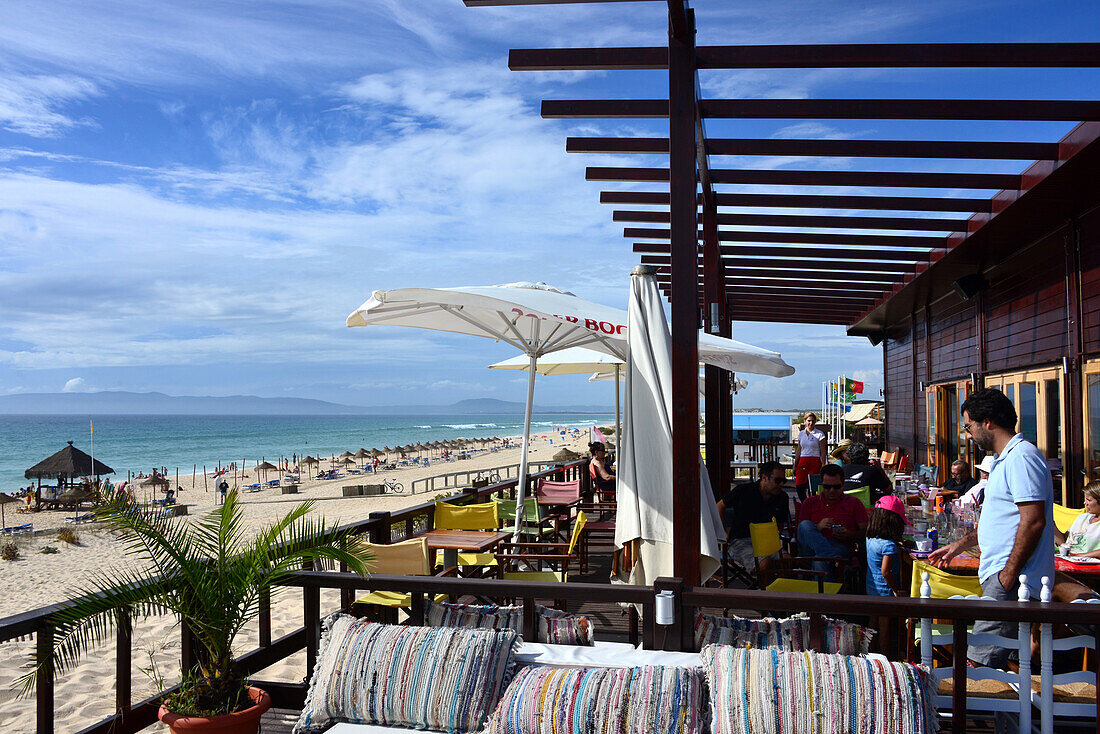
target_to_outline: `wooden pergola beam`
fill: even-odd
[[[718,192],[716,196],[718,207],[788,208],[813,209],[878,210],[983,213],[992,213],[992,199],[943,197],[913,197],[841,195],[749,194]],[[668,206],[668,194],[664,192],[640,191],[602,191],[599,202],[606,204],[643,205]]]
[[[766,269],[772,271],[784,270],[789,267],[800,268],[806,270],[816,270],[863,274],[882,273],[897,273],[895,280],[901,280],[903,275],[917,271],[917,264],[869,261],[852,261],[836,258],[821,260],[733,257],[724,256],[721,263],[727,267],[727,272],[738,273],[747,270]],[[664,254],[642,258],[643,264],[670,264],[670,258]],[[699,273],[705,272],[700,259],[699,264]]]
[[[954,44],[842,44],[702,46],[696,48],[696,66],[701,69],[832,68],[945,68],[1100,67],[1100,43],[958,43]],[[509,55],[509,68],[513,70],[635,70],[668,68],[667,48],[662,47],[640,47],[636,48],[613,48],[513,49]],[[526,4],[520,0],[465,0],[467,5]]]
[[[703,118],[728,119],[868,119],[946,120],[1080,121],[1100,120],[1100,101],[1086,100],[956,100],[934,99],[702,99],[699,103]],[[602,100],[544,100],[540,111],[545,119],[660,119],[668,117],[668,101],[658,99],[606,99]]]
[[[1021,177],[1017,174],[1002,174],[935,172],[830,171],[805,170],[711,169],[713,183],[720,184],[868,187],[1015,190],[1021,188]],[[664,182],[668,180],[668,169],[645,167],[587,167],[586,181],[651,182]]]
[[[946,219],[895,217],[870,217],[814,215],[810,216],[728,213],[718,213],[717,220],[718,225],[811,228],[826,228],[961,232],[966,231],[967,223],[965,219]],[[614,210],[611,221],[626,222],[668,223],[670,214],[666,211]],[[700,213],[699,222],[703,221]]]
[[[869,251],[864,249],[834,248],[787,247],[740,245],[725,245],[720,248],[721,256],[735,256],[814,258],[867,259],[877,261],[897,261],[910,263],[931,261],[930,255],[913,250],[904,250],[894,251],[879,249]],[[633,243],[633,252],[640,254],[667,254],[670,246],[666,243]]]
[[[847,140],[815,139],[751,139],[707,138],[707,154],[718,156],[770,156],[932,158],[1000,160],[1058,160],[1058,143],[1034,142],[967,141]],[[572,153],[609,154],[668,154],[668,142],[666,138],[569,137],[566,141],[566,151]]]
[[[924,236],[861,235],[856,234],[767,232],[753,231],[723,230],[718,233],[719,241],[789,244],[817,244],[861,246],[869,247],[941,249],[947,245],[946,237]],[[624,228],[624,237],[640,239],[669,239],[669,230],[656,228],[629,228]]]

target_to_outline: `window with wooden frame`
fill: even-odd
[[[985,386],[998,388],[1008,396],[1015,406],[1018,418],[1016,429],[1024,438],[1037,446],[1050,463],[1055,485],[1055,496],[1060,497],[1063,493],[1061,471],[1064,459],[1065,413],[1062,370],[1058,367],[1051,367],[985,377]],[[1094,368],[1100,374],[1100,361]],[[1100,392],[1096,400],[1100,406]]]
[[[1085,467],[1088,482],[1100,479],[1100,360],[1091,360],[1085,366],[1083,380],[1083,409],[1085,429],[1084,431]]]
[[[927,386],[926,391],[927,463],[938,467],[938,482],[943,483],[950,475],[950,467],[953,462],[960,459],[972,464],[972,447],[960,417],[960,406],[972,392],[972,383],[968,380]]]

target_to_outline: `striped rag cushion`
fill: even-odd
[[[731,645],[736,647],[797,652],[811,651],[810,617],[806,614],[799,614],[783,619],[766,617],[757,619],[708,615],[697,612],[695,623],[695,640],[698,650],[709,644]],[[874,636],[874,631],[856,624],[825,617],[822,622],[823,652],[846,655],[865,655]]]
[[[484,734],[557,734],[579,732],[586,734],[702,734],[702,706],[703,678],[701,669],[653,666],[628,668],[594,668],[556,667],[533,665],[522,668],[513,680],[487,724]]]
[[[932,707],[930,678],[925,668],[905,663],[892,663],[878,658],[738,648],[729,646],[709,645],[700,652],[711,698],[711,721],[713,734],[780,734],[810,732],[818,734],[931,734],[938,731],[938,721]]]
[[[408,727],[456,733],[477,731],[495,706],[513,669],[514,653],[518,637],[513,631],[396,626],[367,622],[342,614],[326,620],[313,677],[303,710],[293,734],[320,732],[336,721]]]
[[[461,604],[427,600],[425,610],[425,623],[434,627],[456,627],[490,629],[510,629],[522,634],[522,606],[508,606]],[[537,604],[536,611],[538,618],[538,642],[558,644],[592,646],[594,642],[591,623],[586,617],[543,606]]]

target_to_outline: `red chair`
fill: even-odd
[[[581,497],[581,483],[580,479],[569,481],[554,481],[546,479],[539,479],[536,488],[536,496],[539,506],[545,509],[546,513],[545,518],[553,523],[555,534],[563,541],[567,540],[571,517],[571,509],[579,504]]]

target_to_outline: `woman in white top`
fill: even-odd
[[[795,484],[800,500],[805,500],[808,493],[809,475],[820,473],[826,457],[826,436],[821,430],[816,428],[817,418],[816,414],[811,412],[805,416],[803,429],[799,433],[794,444],[795,458]]]
[[[1063,555],[1068,555],[1100,558],[1100,481],[1094,481],[1085,487],[1084,512],[1076,518],[1067,532],[1063,534],[1056,529],[1055,534],[1056,541],[1061,544],[1060,550]]]

